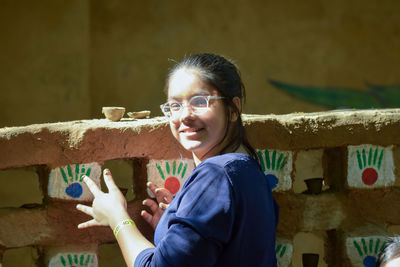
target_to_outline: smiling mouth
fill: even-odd
[[[196,134],[204,128],[185,128],[187,129],[180,130],[181,135],[182,134],[189,135],[194,135]]]

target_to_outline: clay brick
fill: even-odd
[[[359,222],[366,221],[380,225],[385,225],[387,224],[400,225],[400,191],[396,188],[388,188],[363,190],[359,189],[357,190],[353,189],[348,192],[346,196],[347,200],[346,201],[350,204],[348,208],[351,208],[350,213],[352,218],[357,219]]]
[[[305,199],[305,206],[303,216],[303,231],[328,230],[339,228],[341,227],[343,222],[346,218],[351,216],[347,211],[345,207],[344,202],[343,196],[338,194],[328,193],[322,193],[318,195],[308,195]]]
[[[47,219],[47,212],[42,208],[35,208],[33,209],[2,209],[0,217],[0,245],[7,248],[18,247],[22,247],[31,245],[35,245],[41,242],[45,243],[48,240],[52,238],[53,231]]]

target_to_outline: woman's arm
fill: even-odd
[[[235,211],[234,199],[229,180],[223,168],[211,164],[207,164],[198,168],[185,185],[165,212],[164,216],[163,224],[158,226],[158,234],[157,247],[140,256],[137,261],[138,266],[172,266],[176,267],[181,266],[191,266],[195,267],[214,266],[221,255],[225,246],[230,240],[234,223]]]
[[[104,173],[104,179],[108,189],[108,193],[102,192],[94,182],[89,177],[85,176],[83,179],[94,196],[92,207],[80,204],[78,204],[76,208],[94,218],[78,225],[78,229],[82,229],[94,226],[110,226],[112,230],[122,221],[131,219],[127,211],[127,205],[124,197],[116,185],[109,170],[105,168]],[[136,258],[140,252],[147,248],[154,248],[154,245],[143,236],[135,225],[130,224],[121,227],[116,237],[127,265],[128,266],[133,266]]]

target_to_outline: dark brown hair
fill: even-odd
[[[183,68],[192,69],[198,72],[201,81],[210,85],[218,91],[219,95],[224,97],[222,100],[225,106],[227,125],[224,136],[220,143],[221,143],[228,138],[227,146],[223,147],[219,154],[223,154],[229,151],[235,151],[242,143],[247,151],[253,158],[257,159],[257,155],[254,149],[248,141],[241,117],[241,112],[233,101],[234,97],[238,97],[243,105],[245,98],[245,88],[238,68],[229,60],[219,55],[207,53],[202,53],[189,56],[180,61],[171,69],[167,78],[166,87],[166,93],[168,90],[169,82],[174,73],[178,70]],[[232,123],[231,119],[232,110],[237,116],[237,120]],[[228,131],[232,125],[232,131],[229,137],[228,135]]]
[[[386,245],[379,255],[378,258],[376,265],[377,267],[381,267],[385,266],[388,262],[392,260],[400,257],[400,236],[396,236],[388,239],[388,241]]]

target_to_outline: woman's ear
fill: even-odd
[[[238,116],[240,116],[241,110],[241,99],[238,97],[234,97],[232,100],[235,105],[236,105],[237,109],[238,112],[234,111],[236,110],[231,109],[231,121],[234,122],[238,119]]]

